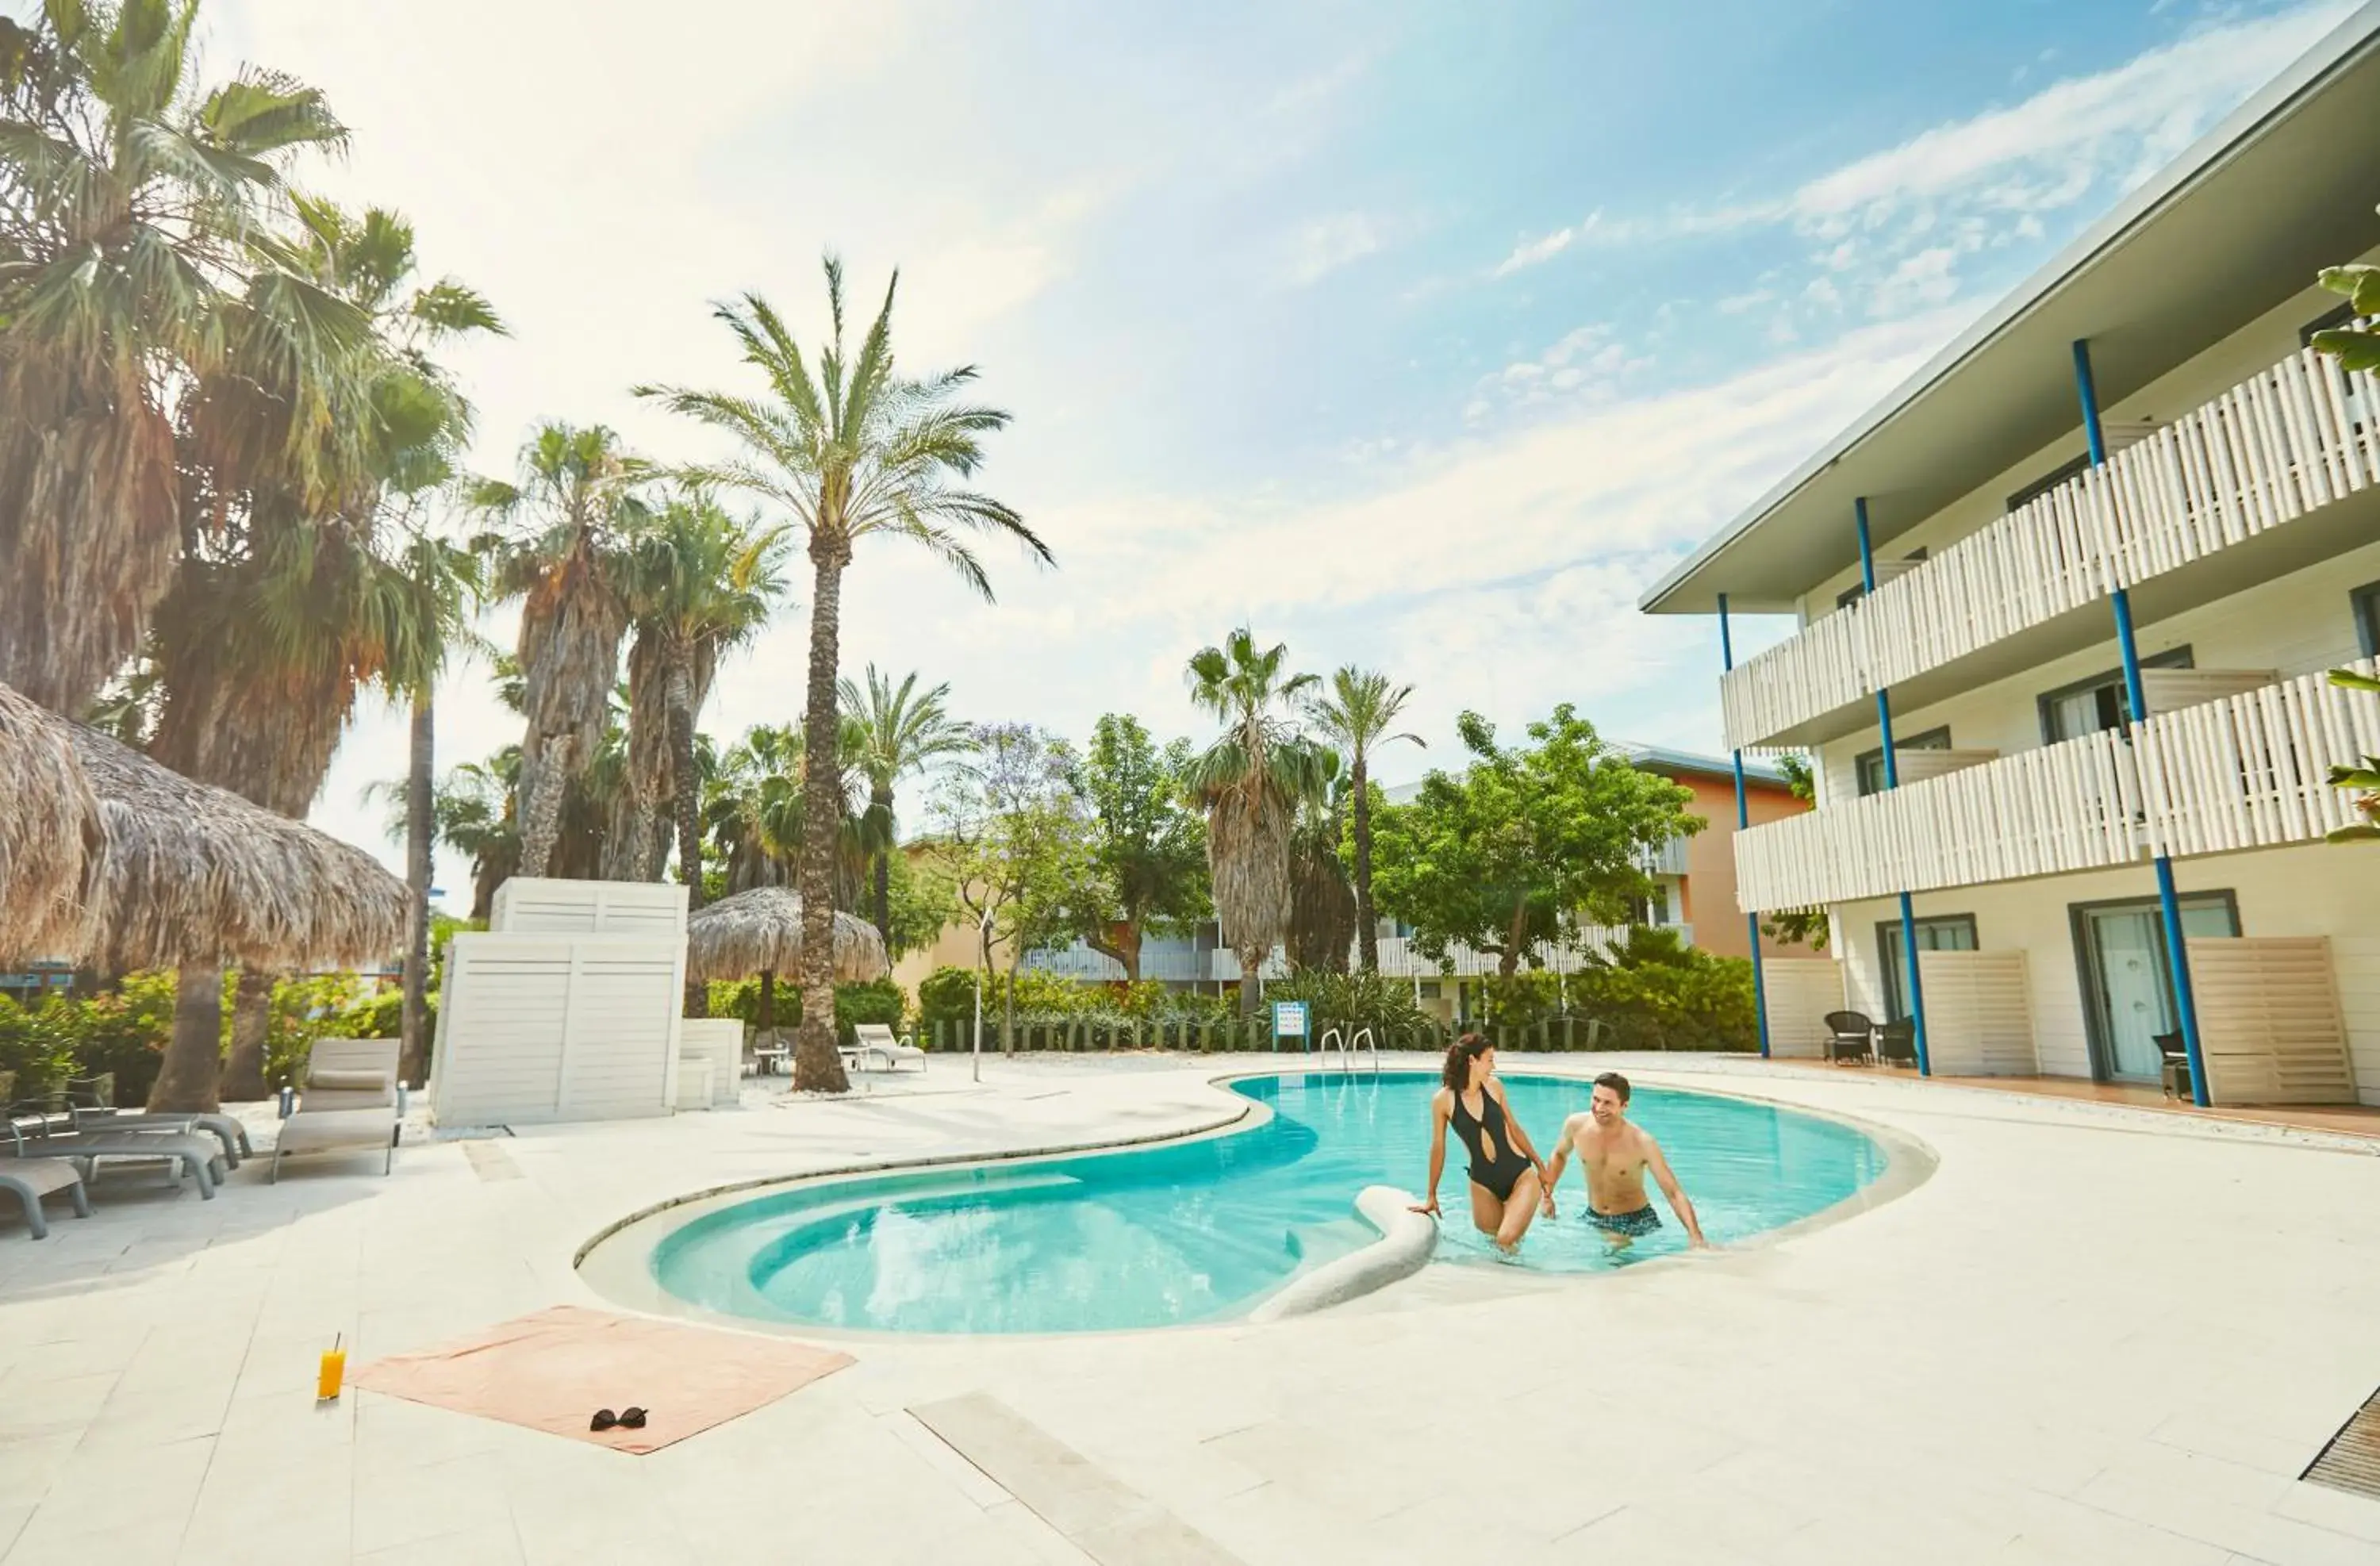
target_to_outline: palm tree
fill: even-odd
[[[1360,969],[1366,972],[1378,972],[1377,922],[1372,899],[1372,844],[1368,765],[1372,754],[1382,746],[1406,740],[1424,747],[1425,742],[1412,733],[1390,733],[1415,687],[1392,685],[1386,674],[1344,665],[1333,674],[1328,694],[1317,697],[1309,706],[1310,717],[1322,736],[1335,744],[1349,761],[1354,859],[1354,883]]]
[[[1300,804],[1325,790],[1336,759],[1299,732],[1289,716],[1296,698],[1317,682],[1311,673],[1284,677],[1285,643],[1259,652],[1248,627],[1234,630],[1220,647],[1203,648],[1189,659],[1188,671],[1193,701],[1224,723],[1223,733],[1192,765],[1187,782],[1208,818],[1208,844],[1214,901],[1222,935],[1240,959],[1242,1016],[1254,1019],[1259,968],[1288,928],[1291,896],[1290,839]]]
[[[783,886],[792,880],[804,841],[806,749],[799,725],[758,725],[720,756],[704,781],[704,823],[722,863],[725,890],[730,894],[764,886]],[[854,786],[861,773],[854,762],[861,743],[859,724],[846,720],[842,734],[844,795],[837,827],[837,894],[856,884],[867,848],[863,809]],[[764,1032],[775,1029],[773,971],[762,971],[756,1026]]]
[[[783,529],[745,527],[707,498],[688,496],[663,504],[631,542],[624,577],[634,637],[628,657],[631,785],[639,845],[649,840],[659,802],[672,800],[681,871],[699,905],[699,791],[690,771],[697,721],[711,689],[720,655],[757,636],[785,590]],[[657,862],[639,865],[637,879],[658,878],[661,866]]]
[[[687,887],[689,912],[701,907],[700,790],[695,758],[697,717],[710,692],[720,654],[757,636],[783,591],[784,529],[747,528],[698,494],[663,504],[630,543],[623,582],[636,638],[630,652],[630,769],[637,844],[640,850],[650,836],[654,806],[665,789],[673,803],[681,881]],[[707,989],[699,979],[687,981],[687,1015],[705,1015]],[[666,744],[651,743],[656,733],[666,734]]]
[[[871,663],[867,667],[864,686],[844,677],[839,686],[841,705],[859,730],[858,765],[870,788],[868,831],[872,848],[874,919],[880,933],[890,942],[890,863],[897,844],[894,789],[900,778],[973,749],[968,729],[950,718],[945,706],[951,686],[945,682],[919,694],[915,690],[919,675],[910,672],[897,687]]]
[[[519,484],[483,480],[472,492],[473,504],[510,526],[497,547],[496,585],[501,596],[524,600],[516,654],[524,680],[520,874],[535,877],[549,873],[568,786],[589,768],[601,743],[628,619],[623,591],[628,536],[642,516],[632,491],[644,473],[607,427],[542,426],[521,451]]]
[[[739,456],[686,472],[689,481],[742,490],[783,509],[805,538],[814,574],[806,709],[806,832],[799,880],[804,901],[803,1026],[796,1044],[795,1087],[844,1092],[849,1086],[834,1047],[832,936],[839,768],[837,691],[841,577],[860,540],[884,534],[927,547],[989,601],[990,581],[965,534],[1007,534],[1046,564],[1051,553],[1012,508],[961,485],[983,462],[981,436],[1009,423],[1005,411],[955,401],[977,374],[971,366],[913,381],[896,373],[890,333],[898,273],[856,355],[846,353],[842,264],[831,255],[824,262],[832,333],[827,346],[808,358],[772,308],[756,293],[717,310],[767,384],[764,396],[650,386],[637,391],[737,441]]]
[[[188,388],[229,370],[265,375],[282,402],[269,420],[221,420],[202,431],[215,442],[274,446],[310,488],[322,479],[316,463],[360,424],[335,418],[337,364],[367,332],[358,312],[282,263],[266,223],[292,161],[308,151],[341,149],[347,135],[318,91],[281,74],[249,67],[236,80],[205,90],[196,79],[195,0],[46,0],[38,19],[0,25],[0,679],[52,709],[77,716],[138,650],[183,558],[176,409],[189,411]]]

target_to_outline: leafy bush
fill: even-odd
[[[59,1085],[67,1077],[77,1074],[77,1051],[70,1023],[75,1014],[69,1003],[54,998],[30,1012],[6,997],[0,997],[0,1074],[14,1074],[13,1098],[33,1098]]]
[[[900,1029],[906,1011],[906,995],[889,978],[859,983],[837,983],[835,1009],[839,1034],[847,1043],[856,1026],[861,1024],[883,1024]],[[734,1017],[757,1026],[760,984],[756,977],[738,981],[712,981],[709,988],[709,1012],[712,1017]],[[804,1014],[799,987],[782,977],[777,980],[773,1002],[775,1024],[781,1030],[797,1027]]]
[[[1751,965],[1747,958],[1718,957],[1691,949],[1682,961],[1596,964],[1568,978],[1572,1010],[1602,1022],[1604,1047],[1620,1049],[1750,1051],[1758,1046]]]
[[[1340,1026],[1351,1037],[1358,1028],[1370,1027],[1380,1048],[1427,1047],[1443,1027],[1414,1002],[1409,982],[1371,973],[1341,974],[1320,969],[1304,969],[1265,985],[1265,1001],[1304,1001],[1311,1010],[1310,1025],[1318,1040],[1326,1028]]]

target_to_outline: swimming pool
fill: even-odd
[[[919,1171],[796,1186],[708,1212],[664,1236],[650,1255],[651,1278],[667,1294],[701,1308],[748,1318],[869,1330],[994,1333],[1151,1328],[1241,1316],[1299,1272],[1362,1247],[1377,1237],[1352,1207],[1361,1187],[1382,1183],[1417,1190],[1427,1174],[1427,1102],[1438,1078],[1418,1072],[1359,1075],[1295,1071],[1234,1080],[1227,1086],[1274,1111],[1258,1127],[1147,1147],[938,1171]],[[1639,1087],[1631,1114],[1658,1137],[1713,1242],[1739,1241],[1830,1208],[1876,1180],[1889,1160],[1881,1146],[1849,1125],[1741,1099]],[[1564,1273],[1609,1269],[1682,1251],[1685,1242],[1657,1195],[1665,1228],[1618,1255],[1577,1217],[1585,1189],[1572,1172],[1559,1197],[1560,1217],[1536,1221],[1522,1248],[1524,1266]],[[1544,1150],[1566,1116],[1588,1105],[1586,1080],[1518,1074],[1502,1076],[1514,1113]],[[1451,1136],[1438,1261],[1494,1263],[1491,1248],[1470,1226],[1462,1148]]]

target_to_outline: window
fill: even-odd
[[[1877,930],[1887,1021],[1899,1021],[1908,1014],[1906,1001],[1906,964],[1900,922],[1897,919],[1878,922]],[[1972,914],[1922,917],[1913,921],[1918,951],[1973,951],[1978,949],[1976,921]]]
[[[1881,747],[1860,755],[1854,762],[1858,795],[1863,796],[1884,792],[1887,784]],[[1949,749],[1952,747],[1949,728],[1944,726],[1906,738],[1896,737],[1896,750],[1925,749]]]
[[[2037,699],[2044,745],[2055,744],[2086,734],[2122,727],[2131,718],[2122,669],[2116,668],[2041,695]],[[2192,668],[2192,651],[2186,645],[2142,659],[2143,668]]]
[[[2342,304],[2304,325],[2301,331],[2301,346],[2311,346],[2313,338],[2317,333],[2350,325],[2356,317],[2353,304],[2350,302]]]
[[[2008,497],[2005,509],[2011,513],[2088,469],[2091,461],[2086,451]]]
[[[2352,590],[2350,597],[2362,653],[2366,657],[2380,657],[2380,581]]]

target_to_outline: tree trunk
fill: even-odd
[[[672,758],[672,794],[681,879],[686,886],[689,915],[704,906],[701,852],[698,827],[699,804],[696,772],[692,676],[684,658],[674,658],[669,676],[667,703]],[[702,980],[688,978],[686,987],[684,1015],[697,1018],[708,1016],[708,984]]]
[[[270,1096],[264,1074],[269,1033],[273,975],[245,965],[239,971],[234,1003],[231,1046],[221,1074],[219,1097],[223,1102],[256,1102]]]
[[[1378,973],[1378,962],[1376,916],[1372,897],[1371,832],[1366,759],[1359,748],[1354,757],[1352,773],[1353,803],[1353,832],[1354,840],[1354,880],[1360,970],[1366,973]]]
[[[889,904],[889,866],[893,845],[890,840],[893,795],[890,786],[874,790],[871,803],[887,830],[888,839],[880,845],[874,868],[874,922],[889,951],[891,947]]]
[[[1141,956],[1145,937],[1140,925],[1128,920],[1120,920],[1096,933],[1086,935],[1085,943],[1092,950],[1111,958],[1124,968],[1126,984],[1138,984],[1141,977]]]
[[[755,1028],[763,1036],[773,1032],[775,1026],[775,976],[773,970],[763,969],[759,977],[759,986]]]
[[[1015,1005],[1017,974],[1021,965],[1023,943],[1020,940],[1013,948],[1003,1008],[1002,1042],[1002,1054],[1013,1055],[1016,1038]]]
[[[569,739],[543,739],[533,768],[524,757],[524,771],[528,774],[530,788],[521,808],[521,852],[516,874],[531,878],[546,876],[558,836],[572,750]]]
[[[176,994],[173,1033],[146,1106],[150,1111],[212,1112],[221,1109],[218,1089],[222,1048],[222,968],[216,965],[181,966],[176,973]]]
[[[847,541],[822,528],[813,528],[810,546],[815,576],[805,722],[804,819],[799,888],[803,902],[800,985],[804,1013],[795,1049],[795,1087],[799,1090],[845,1093],[850,1087],[836,1046],[832,926],[836,847],[842,822],[837,691],[840,573],[848,556]]]
[[[413,701],[407,787],[407,844],[408,929],[403,968],[399,1074],[402,1081],[418,1088],[425,1084],[429,1056],[426,1004],[430,945],[430,906],[433,857],[434,707],[432,694],[425,689]]]
[[[1517,901],[1508,929],[1499,964],[1499,977],[1509,979],[1514,977],[1521,957],[1526,925],[1527,902],[1524,896]]]
[[[1239,985],[1239,1012],[1244,1021],[1253,1025],[1257,1012],[1258,974],[1261,964],[1269,954],[1268,951],[1250,952],[1245,949],[1235,949],[1243,971]]]

